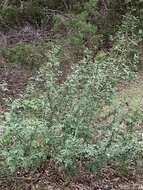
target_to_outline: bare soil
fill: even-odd
[[[135,77],[136,78],[134,78],[131,80],[126,80],[125,82],[125,80],[120,82],[118,85],[118,91],[122,91],[128,89],[132,87],[136,87],[143,88],[143,72],[141,71],[142,72],[138,72]]]
[[[5,110],[6,106],[6,101],[12,100],[19,97],[22,93],[24,90],[30,79],[33,75],[35,72],[35,71],[28,68],[23,67],[19,65],[8,64],[6,63],[4,64],[0,62],[0,112],[2,112]]]
[[[109,166],[105,166],[102,168],[100,178],[99,178],[94,174],[87,171],[84,166],[81,166],[78,171],[76,175],[72,180],[66,181],[65,182],[66,172],[64,172],[60,173],[57,169],[55,165],[52,161],[46,161],[37,171],[33,172],[34,171],[27,173],[19,173],[14,177],[8,176],[2,179],[0,179],[0,188],[3,190],[142,190],[143,188],[143,178],[142,180],[133,174],[127,175],[121,175],[117,168],[116,168]]]

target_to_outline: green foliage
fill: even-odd
[[[74,14],[68,14],[62,15],[58,14],[53,17],[53,28],[56,33],[58,32],[63,34],[63,37],[57,41],[61,46],[62,44],[61,53],[61,58],[60,62],[65,63],[63,64],[68,65],[76,63],[81,59],[84,54],[84,51],[85,47],[91,48],[95,49],[98,45],[99,40],[96,34],[97,29],[95,25],[91,24],[88,20],[89,19],[88,14],[89,13],[85,10],[81,9],[80,11]]]
[[[44,57],[45,56],[41,54],[40,49],[41,48],[40,45],[35,45],[31,43],[19,42],[14,47],[6,48],[1,50],[1,54],[8,62],[16,64],[20,64],[24,66],[30,66],[31,68],[38,67],[39,67],[42,62],[43,62]]]
[[[110,105],[111,103],[113,93],[113,89],[119,78],[117,65],[108,58],[108,55],[104,54],[98,55],[98,59],[94,61],[91,58],[91,52],[87,49],[84,57],[79,63],[73,72],[70,74],[65,82],[59,85],[57,82],[57,77],[59,61],[59,51],[60,47],[55,47],[47,56],[47,63],[40,69],[39,73],[35,78],[32,84],[28,85],[27,92],[23,98],[12,103],[10,112],[5,113],[6,128],[0,142],[0,153],[1,157],[0,162],[1,170],[1,174],[7,172],[14,172],[20,169],[27,169],[38,166],[45,159],[49,157],[59,164],[59,168],[64,169],[68,169],[69,173],[74,173],[82,160],[87,160],[90,169],[98,171],[102,164],[117,160],[120,165],[123,161],[127,163],[135,159],[136,154],[131,154],[131,150],[138,152],[140,152],[141,140],[139,143],[137,138],[135,138],[134,126],[141,124],[140,119],[142,119],[142,110],[132,114],[133,115],[123,113],[121,108],[112,108],[108,117],[100,119],[99,113],[101,113],[105,106]]]
[[[96,26],[92,25],[89,21],[88,23],[88,16],[87,12],[80,12],[82,13],[75,15],[77,16],[71,15],[68,16],[70,17],[65,17],[58,15],[56,15],[53,19],[54,23],[54,27],[57,31],[62,29],[63,30],[68,31],[68,33],[67,40],[68,40],[70,44],[78,45],[82,45],[83,44],[91,38],[96,34]]]
[[[137,69],[139,69],[141,65],[141,58],[140,56],[141,52],[139,46],[139,44],[142,40],[140,33],[142,29],[140,26],[140,19],[130,14],[126,14],[124,18],[121,26],[118,31],[114,37],[114,45],[112,50],[112,54],[113,54],[115,60],[117,60],[117,64],[120,65],[118,66],[125,69],[125,72],[128,72],[128,68],[129,68],[133,71],[137,71]],[[126,69],[125,67],[127,67],[127,71]]]
[[[56,82],[55,70],[58,63],[57,57],[55,55],[51,54],[49,58],[49,62],[47,67],[42,69],[37,79],[41,83],[42,81],[42,92],[39,92],[39,89],[34,88],[30,94],[27,98],[13,103],[11,113],[6,113],[6,119],[9,124],[8,130],[1,141],[5,148],[2,150],[3,164],[12,171],[15,168],[29,166],[37,161],[41,161],[40,156],[45,157],[50,156],[66,167],[71,167],[74,161],[78,159],[82,153],[80,152],[79,145],[82,147],[85,142],[89,140],[91,135],[90,128],[95,118],[99,105],[103,104],[107,98],[104,94],[104,90],[103,86],[106,81],[106,73],[99,75],[97,73],[98,69],[100,72],[107,65],[94,65],[90,60],[84,59],[80,67],[79,66],[63,85],[59,86]],[[106,94],[109,94],[110,90],[111,81],[109,81]],[[8,146],[10,151],[6,154]],[[77,152],[73,151],[77,146]],[[15,152],[17,149],[17,153],[15,159]],[[95,105],[91,102],[95,100]],[[93,78],[89,78],[92,74]],[[87,120],[84,119],[86,115]],[[97,86],[93,83],[97,83]],[[100,102],[96,101],[100,99]]]
[[[72,9],[73,5],[75,6],[77,3],[80,4],[81,4],[81,0],[76,1],[74,0],[66,2],[67,1],[59,0],[38,0],[24,1],[16,0],[18,1],[5,0],[1,0],[0,3],[0,25],[1,29],[9,29],[9,27],[18,26],[20,26],[28,22],[32,24],[37,26],[40,25],[40,26],[43,25],[45,26],[51,22],[51,19],[54,14],[55,16],[56,11],[54,10],[64,10],[68,11],[68,10]]]
[[[5,26],[10,25],[14,25],[18,24],[17,22],[19,19],[20,14],[18,13],[20,13],[17,9],[17,8],[13,6],[13,7],[10,6],[5,9],[6,10],[1,10],[0,13],[0,19],[1,23],[0,25]]]

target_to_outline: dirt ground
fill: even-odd
[[[0,188],[3,190],[143,190],[143,178],[140,177],[134,173],[133,175],[133,173],[129,175],[121,175],[117,168],[116,168],[109,166],[104,166],[101,171],[101,175],[99,179],[97,176],[87,171],[86,170],[83,166],[79,168],[79,169],[76,175],[73,179],[68,182],[64,180],[66,176],[66,173],[59,173],[55,166],[55,164],[51,161],[47,161],[36,171],[23,174],[17,173],[17,176],[4,178],[0,180]]]

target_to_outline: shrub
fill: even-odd
[[[1,50],[1,54],[9,63],[20,64],[24,66],[30,66],[31,68],[38,67],[39,67],[42,62],[43,62],[44,56],[45,55],[41,54],[40,49],[41,48],[40,45],[34,45],[34,43],[19,42],[13,47],[6,48]]]
[[[88,23],[88,13],[86,12],[82,12],[76,15],[68,15],[68,17],[63,17],[65,16],[56,15],[53,19],[55,32],[57,30],[64,30],[69,33],[66,39],[70,44],[77,45],[83,45],[88,42],[88,39],[90,42],[92,37],[93,39],[96,33],[96,26],[92,25],[89,21]]]
[[[129,14],[126,14],[122,22],[122,24],[120,28],[114,37],[114,44],[112,54],[116,56],[117,54],[118,56],[114,58],[121,67],[121,68],[128,67],[133,71],[137,71],[137,69],[139,69],[141,65],[141,58],[140,56],[141,52],[139,46],[139,44],[142,40],[142,38],[140,34],[141,29],[140,25],[140,21],[139,17],[136,17],[128,13]]]
[[[130,75],[130,67],[134,70],[135,66],[139,64],[139,54],[138,50],[132,51],[136,46],[139,41],[138,32],[134,26],[138,18],[133,16],[127,16],[122,25],[122,31],[119,30],[115,37],[113,47],[110,52],[98,52],[96,58],[93,58],[92,53],[89,49],[85,49],[83,58],[78,62],[73,70],[62,84],[58,83],[59,68],[60,62],[59,60],[61,47],[54,47],[49,51],[44,53],[44,59],[45,63],[41,66],[38,75],[33,78],[33,83],[29,84],[25,95],[20,99],[13,102],[11,106],[10,111],[5,113],[5,128],[0,141],[0,158],[1,174],[34,168],[39,166],[42,161],[48,158],[53,159],[58,165],[60,169],[66,169],[70,174],[74,173],[81,162],[85,162],[88,168],[94,171],[98,172],[101,166],[105,163],[115,163],[122,167],[128,167],[136,163],[137,160],[142,158],[142,137],[140,136],[141,130],[143,111],[141,107],[136,110],[123,109],[123,105],[116,107],[112,105],[112,98],[114,94],[114,89],[119,79]],[[75,17],[63,24],[69,28],[72,28],[72,35],[78,39],[79,45],[86,35],[90,33],[94,34],[95,28],[85,20],[87,14],[82,14],[78,23]],[[33,46],[23,43],[11,49],[6,56],[13,62],[21,61],[25,64],[33,64],[37,63],[37,53],[34,60],[29,59],[29,52],[33,51]],[[104,117],[100,117],[106,105],[109,109]]]
[[[89,168],[96,171],[105,163],[117,160],[120,163],[127,163],[135,159],[136,155],[131,153],[131,149],[139,153],[142,140],[138,142],[138,138],[135,137],[134,126],[141,124],[140,120],[142,117],[142,111],[135,114],[125,114],[118,108],[111,109],[108,117],[100,119],[99,113],[101,113],[104,107],[111,104],[113,89],[118,79],[118,68],[108,59],[106,54],[100,54],[100,57],[95,62],[91,59],[90,52],[86,51],[85,57],[80,62],[72,73],[68,77],[66,81],[60,85],[57,82],[57,77],[59,61],[58,60],[59,48],[55,48],[47,55],[48,63],[41,68],[38,75],[34,80],[34,83],[28,86],[27,92],[23,98],[12,102],[11,111],[5,113],[6,124],[6,128],[0,142],[1,149],[0,150],[1,160],[0,158],[1,173],[14,172],[20,169],[27,169],[38,166],[47,157],[52,159],[58,164],[60,169],[67,169],[70,174],[74,173],[82,160],[86,161]]]
[[[43,0],[21,1],[19,0],[15,1],[5,0],[1,0],[0,7],[1,12],[0,13],[0,24],[1,30],[5,29],[9,29],[10,27],[21,26],[28,22],[36,26],[43,26],[45,27],[50,24],[52,16],[55,15],[56,12],[64,10],[68,11],[68,10],[73,8],[73,5],[76,6],[76,4],[81,4],[81,0],[77,1],[73,0],[72,1],[54,0],[47,0],[49,1]]]

